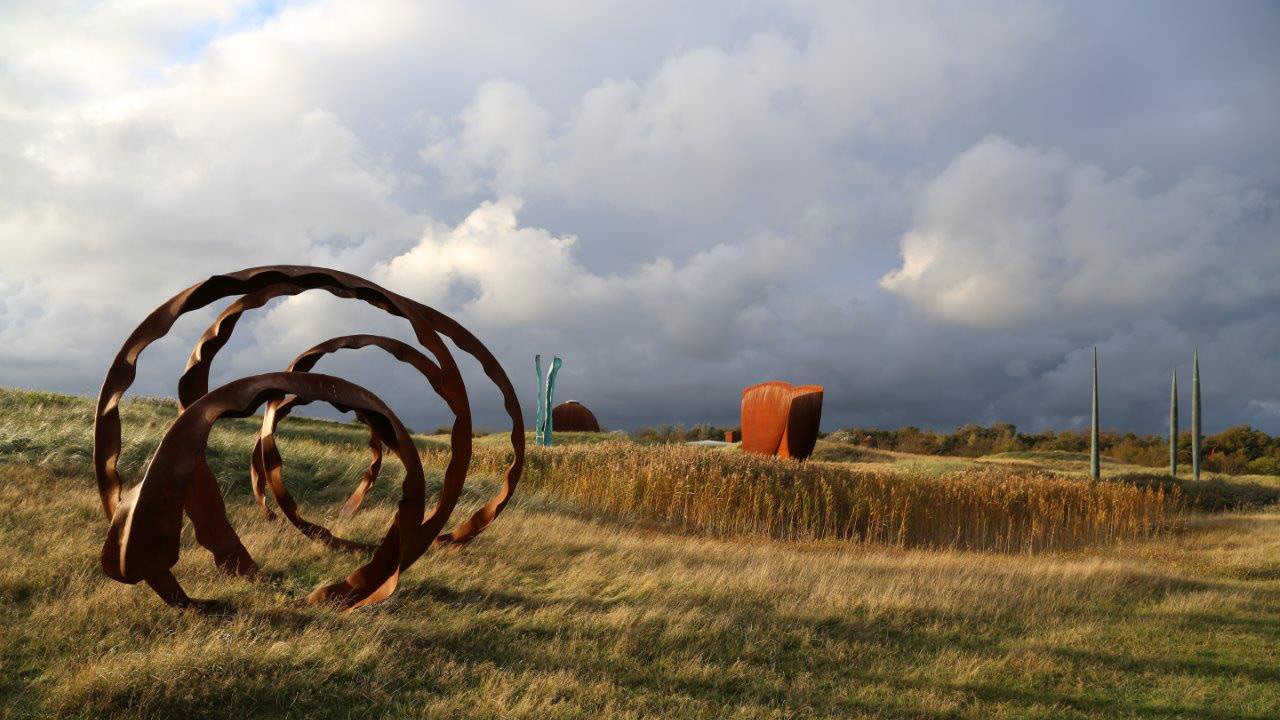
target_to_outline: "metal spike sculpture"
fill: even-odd
[[[536,354],[535,359],[535,372],[538,383],[538,400],[535,433],[535,444],[542,446],[553,446],[553,438],[554,420],[552,411],[556,376],[562,365],[561,357],[555,356],[548,370],[545,380],[542,376],[540,354]]]
[[[1095,346],[1093,350],[1093,378],[1092,401],[1091,442],[1090,460],[1091,478],[1100,479],[1100,458],[1099,437],[1100,431],[1097,351]]]
[[[1172,478],[1177,478],[1177,449],[1179,429],[1179,419],[1176,369],[1172,376],[1170,402],[1169,433],[1170,461],[1170,474]]]
[[[1202,458],[1201,392],[1200,379],[1200,372],[1198,360],[1198,348],[1193,353],[1192,420],[1192,462],[1193,476],[1196,481],[1200,481]]]
[[[188,597],[170,570],[177,563],[183,511],[195,527],[195,540],[213,554],[216,566],[226,573],[254,577],[259,570],[228,521],[219,489],[205,459],[209,430],[218,417],[244,417],[269,404],[254,456],[252,472],[255,495],[265,515],[273,516],[265,501],[265,485],[290,521],[307,535],[342,550],[373,550],[369,560],[344,580],[316,588],[307,599],[312,603],[329,602],[351,610],[383,601],[395,590],[399,576],[434,544],[465,542],[484,530],[503,509],[516,491],[524,460],[523,419],[514,387],[496,359],[476,337],[448,316],[356,276],[329,269],[304,266],[265,266],[211,277],[184,290],[152,312],[127,339],[107,372],[95,415],[94,467],[102,506],[110,524],[101,559],[105,574],[123,583],[145,582],[171,606],[207,606]],[[322,401],[354,414],[370,428],[373,461],[345,507],[353,512],[379,473],[383,445],[389,448],[405,466],[401,501],[381,542],[374,547],[334,537],[328,530],[303,519],[283,483],[280,457],[272,435],[277,424],[294,406]],[[228,340],[241,314],[274,299],[312,289],[322,289],[339,297],[358,299],[410,322],[417,339],[436,360],[399,341],[368,335],[347,336],[320,343],[295,359],[288,371],[246,377],[209,392],[208,379],[213,357]],[[164,436],[140,482],[125,493],[117,467],[121,446],[119,401],[135,377],[137,358],[148,345],[167,334],[179,316],[229,296],[239,296],[200,338],[179,384],[179,415]],[[378,346],[418,369],[455,415],[450,441],[450,457],[435,507],[427,515],[425,481],[418,453],[406,429],[391,410],[371,392],[340,378],[308,372],[325,353],[369,345]],[[459,498],[472,454],[472,422],[465,385],[442,335],[476,359],[501,392],[512,426],[513,459],[500,492],[470,518],[447,533],[441,533]]]

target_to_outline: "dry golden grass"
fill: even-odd
[[[682,531],[724,537],[739,535],[789,540],[850,539],[890,546],[1027,552],[1113,544],[1120,541],[1150,537],[1177,527],[1184,510],[1178,488],[1143,487],[1006,467],[979,467],[936,474],[909,472],[890,466],[854,466],[828,462],[798,462],[684,445],[642,445],[619,441],[532,449],[523,487],[558,497],[592,512],[656,521]],[[484,446],[477,452],[477,466],[496,473],[508,458],[497,446]]]
[[[600,457],[565,447],[535,453],[528,482],[506,514],[475,542],[461,549],[431,552],[407,573],[393,599],[369,612],[346,614],[301,603],[310,587],[346,574],[360,558],[328,551],[285,525],[259,519],[244,483],[252,420],[220,423],[209,454],[226,493],[231,520],[267,575],[257,583],[221,576],[187,532],[176,572],[194,596],[224,600],[235,609],[229,616],[204,616],[165,608],[146,588],[120,585],[102,576],[96,561],[105,529],[88,464],[87,402],[82,399],[0,392],[0,717],[138,718],[700,718],[1203,718],[1280,718],[1280,562],[1280,515],[1274,510],[1188,518],[1180,531],[1110,545],[1026,554],[916,549],[836,539],[775,540],[737,530],[681,532],[682,514],[600,510],[553,489],[604,481]],[[356,426],[289,420],[281,430],[287,478],[307,513],[348,537],[376,538],[395,509],[396,465],[355,518],[338,518],[338,507],[365,464],[364,432]],[[722,463],[725,474],[772,473],[780,484],[790,466],[693,448],[662,448],[664,469],[645,489],[699,475]],[[131,449],[125,475],[134,477],[167,421],[168,405],[126,403],[126,431]],[[503,450],[483,441],[463,513],[493,491]],[[940,481],[952,472],[900,458],[891,472]],[[802,471],[847,477],[816,463]]]
[[[309,542],[289,527],[260,521],[246,497],[231,498],[232,520],[270,578],[255,583],[220,576],[188,536],[177,572],[196,596],[224,599],[237,609],[230,617],[202,616],[164,608],[145,588],[122,586],[103,577],[95,564],[104,524],[87,473],[0,465],[0,713],[0,717],[599,718],[1268,718],[1280,713],[1280,677],[1274,667],[1280,611],[1280,516],[1270,513],[1192,520],[1189,530],[1157,543],[1126,544],[1121,550],[1024,556],[953,551],[902,550],[834,541],[804,543],[691,537],[572,517],[526,496],[485,535],[461,551],[432,552],[410,571],[393,600],[368,613],[344,614],[300,603],[310,586],[339,576],[357,561]],[[337,531],[358,536],[376,533],[394,506],[380,499],[355,518],[335,521]],[[312,515],[334,520],[338,504],[305,499]]]

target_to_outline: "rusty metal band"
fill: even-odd
[[[335,537],[327,528],[301,518],[297,505],[283,481],[283,462],[274,438],[275,429],[297,403],[293,397],[282,401],[272,400],[267,405],[258,439],[254,447],[251,474],[254,492],[263,508],[266,504],[262,488],[269,487],[276,502],[290,522],[307,536],[339,549],[361,549],[360,545]],[[356,349],[369,346],[378,347],[418,370],[428,381],[437,394],[441,394],[441,373],[438,366],[418,350],[404,342],[383,336],[362,334],[333,338],[306,350],[293,360],[286,370],[292,372],[310,372],[322,357],[342,349]],[[371,428],[370,447],[375,459],[343,507],[345,513],[354,513],[376,479],[380,465],[381,445]]]
[[[502,395],[505,408],[512,422],[511,437],[514,456],[505,473],[503,483],[496,494],[469,518],[436,539],[441,543],[463,543],[475,537],[491,524],[514,496],[523,468],[525,449],[524,426],[520,402],[512,383],[500,364],[484,344],[469,331],[450,317],[430,307],[406,298],[400,298],[429,321],[437,332],[451,340],[458,349],[474,357]],[[179,404],[193,401],[207,391],[210,368],[217,353],[229,339],[240,317],[247,311],[261,307],[274,298],[303,292],[306,288],[295,289],[285,286],[275,286],[245,295],[228,306],[202,335],[193,350],[179,384]],[[265,502],[265,494],[256,493],[265,515],[270,513]],[[444,396],[428,374],[422,371],[437,393]],[[341,290],[329,290],[342,298],[353,296]],[[267,479],[254,480],[255,488],[265,491],[260,485]]]
[[[179,415],[160,442],[142,480],[122,497],[115,509],[101,556],[102,569],[111,578],[129,584],[145,581],[168,603],[177,606],[201,605],[189,598],[170,570],[178,561],[184,508],[192,520],[198,542],[212,551],[222,571],[247,576],[257,575],[257,567],[231,527],[206,458],[208,436],[214,422],[223,417],[245,417],[253,414],[261,404],[292,394],[301,402],[324,401],[342,410],[360,411],[376,436],[396,454],[405,467],[404,491],[425,485],[421,463],[410,435],[392,411],[374,394],[348,381],[322,374],[282,372],[258,375],[236,380],[202,396]],[[413,562],[402,550],[400,530],[407,527],[399,510],[372,559],[343,581],[316,589],[311,600],[334,600],[349,608],[367,606],[385,599],[395,588],[399,574]]]
[[[435,508],[425,520],[425,483],[405,483],[399,505],[393,543],[384,542],[373,554],[382,577],[395,568],[407,568],[432,543],[456,505],[471,457],[471,418],[465,388],[455,362],[420,305],[358,277],[337,271],[305,266],[266,266],[212,277],[181,292],[152,312],[128,338],[110,367],[99,398],[95,420],[94,468],[104,512],[113,519],[121,497],[121,481],[117,470],[120,448],[119,400],[135,378],[137,357],[150,343],[166,334],[178,317],[224,297],[283,289],[282,294],[294,294],[309,289],[337,290],[336,294],[359,299],[409,321],[419,341],[439,359],[443,379],[442,394],[457,416],[451,435],[451,455]],[[226,521],[205,523],[211,535],[201,544],[229,555],[227,562],[234,562],[239,543]],[[211,476],[187,484],[187,513],[200,513],[201,503],[223,505]],[[353,597],[365,583],[348,581],[319,593],[316,599]],[[388,548],[394,548],[394,555],[387,557]]]
[[[240,317],[249,310],[260,308],[277,296],[296,294],[275,287],[248,294],[237,299],[224,309],[196,342],[178,384],[178,405],[180,411],[207,392],[213,357],[229,340]],[[251,482],[255,498],[264,517],[274,521],[275,515],[266,502],[265,493],[266,476],[258,472],[258,457],[256,448],[251,467]],[[299,526],[305,533],[340,549],[360,549],[324,533],[316,526]],[[370,441],[371,462],[365,476],[375,478],[381,466],[381,444]],[[355,295],[340,288],[328,288],[329,292],[339,297],[351,298]]]
[[[283,484],[282,463],[273,433],[266,440],[260,436],[256,442],[250,465],[251,486],[257,501],[269,520],[274,519],[274,514],[266,505],[265,492],[270,489],[273,496],[284,510],[291,501],[296,507],[296,502]],[[368,491],[378,477],[383,459],[382,445],[370,430],[369,446],[371,453],[371,462],[364,472],[358,485],[345,502],[339,513],[345,517],[353,515],[358,509]],[[293,397],[279,403],[272,425],[276,425],[299,404]],[[368,421],[359,413],[355,413],[357,420],[368,427]],[[279,487],[268,479],[272,475],[278,475]],[[297,518],[286,516],[297,526]],[[299,526],[307,534],[311,534],[307,529]],[[268,412],[273,411],[269,402]]]
[[[267,519],[274,519],[274,514],[267,506],[265,492],[268,487],[282,512],[292,525],[308,537],[336,550],[352,552],[370,551],[375,546],[339,537],[322,525],[307,520],[301,516],[298,505],[283,483],[282,460],[273,434],[264,440],[260,437],[255,445],[250,464],[250,480],[255,499]],[[358,506],[368,488],[372,486],[382,465],[383,447],[371,426],[369,443],[372,459],[355,491],[347,500],[347,504]],[[295,407],[308,403],[296,395],[285,399],[268,401],[266,415],[274,426]],[[355,417],[368,427],[370,422],[361,411],[355,411]],[[281,410],[272,410],[277,405]]]
[[[510,380],[501,365],[485,345],[468,330],[450,317],[430,307],[418,304],[418,308],[435,326],[439,332],[450,339],[458,349],[469,354],[478,361],[486,375],[498,388],[503,398],[504,407],[512,421],[511,440],[514,452],[514,457],[504,476],[504,482],[498,493],[466,520],[460,523],[449,532],[438,536],[434,542],[445,544],[458,544],[467,542],[482,532],[502,511],[514,495],[522,472],[525,454],[525,436],[520,401]]]

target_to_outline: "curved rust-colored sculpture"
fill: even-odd
[[[269,487],[275,500],[291,523],[306,535],[339,549],[367,549],[367,547],[337,538],[325,528],[305,520],[298,513],[297,504],[283,483],[282,459],[274,438],[274,432],[280,421],[292,411],[296,399],[268,402],[259,437],[253,451],[251,470],[253,492],[265,514],[271,513],[266,504],[264,488]],[[309,372],[324,355],[346,348],[380,347],[397,359],[411,365],[421,372],[437,393],[441,393],[439,367],[423,354],[406,343],[387,337],[372,335],[350,335],[331,339],[306,350],[291,362],[286,371]],[[370,447],[374,459],[343,507],[344,514],[354,513],[377,477],[381,465],[382,447],[371,427]],[[357,413],[357,417],[367,424],[367,420]]]
[[[819,385],[793,386],[789,383],[773,381],[757,384],[743,390],[741,404],[741,442],[743,451],[759,454],[805,459],[812,453],[816,443],[820,421],[824,388]]]
[[[485,529],[501,512],[514,494],[523,466],[525,438],[520,404],[510,380],[496,359],[478,339],[454,320],[432,308],[396,295],[403,303],[416,311],[440,333],[452,340],[457,347],[478,360],[486,374],[500,390],[505,407],[512,422],[511,438],[515,456],[505,475],[503,486],[493,498],[469,518],[438,539],[441,543],[461,543],[469,541]],[[181,407],[207,392],[210,367],[217,352],[227,341],[243,312],[261,307],[274,298],[297,294],[311,288],[282,283],[247,293],[227,307],[202,335],[192,353],[179,384],[179,402]],[[358,297],[356,293],[345,287],[332,285],[322,288],[339,297]],[[354,276],[338,273],[376,288],[383,293],[390,292]],[[300,267],[296,266],[268,266],[257,270]],[[337,272],[318,268],[302,268],[322,272]],[[376,306],[383,307],[362,296],[358,296]],[[263,504],[264,515],[271,513]],[[455,439],[458,429],[456,423],[453,431]],[[384,307],[393,314],[404,314]]]
[[[219,416],[252,414],[264,401],[276,406],[266,421],[271,428],[293,406],[318,399],[352,411],[371,428],[374,462],[365,477],[370,484],[380,464],[381,444],[391,447],[406,465],[403,493],[393,524],[369,561],[344,581],[316,589],[309,598],[310,602],[333,601],[352,609],[384,600],[394,589],[399,573],[411,565],[433,542],[463,542],[477,535],[498,515],[514,493],[523,466],[524,438],[520,407],[510,382],[495,358],[469,331],[439,312],[353,275],[328,269],[303,266],[266,266],[212,277],[181,292],[151,313],[128,338],[110,367],[99,398],[95,420],[94,468],[103,509],[113,524],[102,553],[106,574],[125,583],[145,580],[165,601],[178,606],[191,603],[167,569],[176,561],[176,538],[181,529],[181,507],[192,519],[198,542],[213,553],[218,567],[227,572],[253,576],[257,568],[229,524],[218,488],[203,458],[209,427]],[[422,356],[425,376],[456,416],[451,435],[451,454],[435,509],[425,518],[425,483],[417,455],[402,426],[380,400],[362,388],[330,376],[295,371],[249,377],[207,393],[209,367],[216,352],[225,344],[240,315],[277,297],[296,294],[309,289],[323,289],[338,296],[359,299],[409,321],[418,340],[437,358],[438,366]],[[181,412],[153,457],[143,481],[123,498],[117,468],[120,449],[119,401],[135,377],[137,358],[150,343],[165,335],[180,315],[232,295],[241,295],[201,338],[179,386]],[[449,534],[439,534],[458,500],[471,456],[471,416],[465,388],[456,365],[440,334],[450,338],[458,348],[474,356],[502,393],[513,423],[512,442],[515,455],[499,494]],[[286,514],[309,534],[350,549],[368,547],[339,539],[299,518],[295,502]],[[261,469],[283,509],[292,498],[272,481],[264,438]]]
[[[178,560],[183,510],[191,517],[197,541],[213,553],[218,567],[226,572],[251,577],[259,570],[228,521],[218,487],[205,458],[208,436],[214,422],[223,416],[244,417],[253,414],[262,403],[291,393],[303,403],[319,399],[343,410],[359,410],[380,440],[394,451],[406,468],[401,507],[373,559],[343,582],[316,589],[313,599],[335,599],[352,608],[375,603],[391,594],[398,574],[421,555],[422,536],[432,524],[443,524],[454,500],[443,493],[434,511],[424,524],[412,519],[421,516],[425,503],[425,484],[421,464],[409,434],[391,410],[369,391],[333,376],[301,373],[270,373],[237,380],[201,397],[178,416],[154,453],[143,480],[118,500],[100,559],[106,575],[123,583],[147,582],[167,603],[176,606],[200,605],[188,597],[170,571]]]
[[[579,402],[570,400],[555,407],[552,412],[553,427],[558,431],[569,432],[600,432],[600,425],[592,412]]]

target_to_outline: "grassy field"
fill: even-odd
[[[345,575],[359,560],[308,541],[287,525],[262,521],[251,504],[245,472],[255,423],[250,419],[220,422],[210,442],[210,463],[225,491],[232,520],[269,579],[253,582],[221,577],[190,537],[176,572],[194,596],[227,600],[236,610],[228,616],[205,616],[166,608],[145,588],[120,585],[102,576],[96,561],[105,529],[90,470],[91,400],[0,389],[0,717],[601,718],[1280,718],[1280,519],[1275,478],[1218,478],[1169,486],[1148,473],[1108,464],[1104,483],[1092,483],[1065,457],[930,458],[827,446],[809,466],[742,457],[731,450],[682,447],[635,448],[603,435],[532,456],[524,491],[487,533],[465,548],[428,554],[407,574],[393,599],[365,613],[344,614],[300,602],[313,585]],[[1051,550],[970,551],[945,540],[861,542],[858,533],[791,532],[767,522],[726,482],[765,485],[758,498],[820,497],[828,486],[875,498],[874,488],[913,488],[892,507],[950,506],[906,522],[910,530],[974,517],[954,504],[1004,486],[995,499],[1053,497],[1038,486],[1064,488],[1072,503],[1126,503],[1098,507],[1149,507],[1156,496],[1171,502],[1136,533],[1096,538]],[[360,514],[343,520],[336,511],[368,460],[362,427],[290,418],[279,430],[287,480],[308,514],[346,536],[374,540],[393,511],[399,467],[392,461]],[[167,400],[125,403],[123,476],[136,479],[174,411]],[[493,491],[506,451],[499,435],[477,441],[476,473],[458,513],[466,513]],[[441,440],[424,436],[418,440],[438,483]],[[705,521],[709,510],[734,507],[741,520],[720,527]],[[1027,505],[1005,505],[1031,517],[1055,517]],[[830,514],[814,510],[805,528],[821,527]]]

